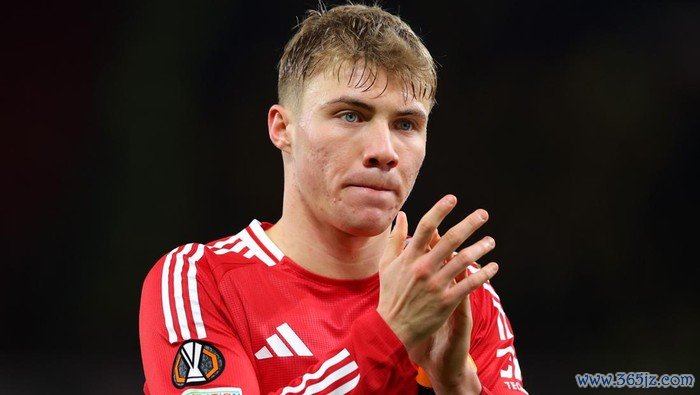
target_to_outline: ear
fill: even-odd
[[[269,109],[268,116],[268,130],[270,139],[274,145],[284,152],[289,152],[291,145],[290,125],[291,123],[291,112],[283,106],[279,104],[275,104]]]

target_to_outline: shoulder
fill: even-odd
[[[470,294],[470,303],[472,311],[473,323],[473,331],[472,336],[476,337],[475,342],[478,342],[478,337],[483,335],[491,331],[497,331],[499,339],[505,340],[513,338],[513,332],[503,306],[501,298],[496,291],[490,280],[489,280]],[[467,268],[470,274],[477,272],[481,267],[474,263]]]
[[[254,219],[248,226],[244,228],[235,235],[219,239],[206,244],[208,260],[215,264],[217,272],[222,271],[224,272],[240,266],[247,266],[250,264],[262,264],[268,267],[273,267],[280,263],[284,255],[280,249],[270,240],[265,232],[264,227],[271,226],[268,224],[263,224]]]
[[[226,305],[222,296],[222,278],[233,271],[269,269],[270,266],[276,266],[282,256],[278,249],[268,240],[259,221],[254,221],[236,234],[207,243],[190,243],[179,246],[164,254],[154,265],[144,280],[141,297],[141,319],[143,328],[167,328],[166,337],[171,344],[179,339],[206,338],[204,322],[217,314],[226,316]],[[249,281],[250,275],[229,276],[233,279]]]
[[[486,301],[490,303],[492,300],[495,301],[500,302],[500,297],[497,293],[490,280],[475,290],[470,296],[480,301]],[[467,267],[467,271],[468,271],[470,275],[475,273],[481,269],[481,266],[475,262]]]
[[[501,299],[490,280],[489,280],[470,294],[470,302],[472,310],[472,314],[474,319],[474,329],[484,326],[490,326],[493,322],[494,317],[497,321],[501,321],[500,313],[504,314]],[[477,263],[472,263],[467,269],[470,275],[475,273],[481,268]]]
[[[234,235],[225,237],[206,243],[190,243],[178,246],[166,253],[157,261],[148,274],[144,283],[144,292],[148,287],[160,290],[167,287],[168,283],[172,283],[173,288],[177,288],[177,283],[183,281],[194,281],[208,285],[214,285],[229,271],[243,268],[268,267],[276,266],[284,256],[277,246],[265,234],[262,223],[254,219],[250,224]]]

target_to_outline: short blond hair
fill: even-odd
[[[369,89],[374,83],[380,70],[403,84],[404,93],[418,100],[426,101],[431,109],[435,101],[437,78],[435,62],[421,40],[404,21],[379,7],[354,4],[342,5],[327,9],[321,3],[320,10],[309,10],[304,20],[297,25],[298,30],[286,45],[278,66],[278,99],[281,104],[295,106],[302,94],[305,82],[318,73],[332,70],[339,76],[344,64],[352,67],[349,83],[353,80],[355,71],[361,69],[363,73],[357,81],[356,88]]]

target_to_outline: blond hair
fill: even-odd
[[[435,62],[421,40],[404,21],[375,5],[371,6],[352,4],[337,6],[327,10],[321,3],[320,10],[309,10],[305,19],[297,25],[298,30],[286,45],[278,66],[278,99],[284,105],[296,105],[303,91],[305,81],[321,72],[334,71],[339,78],[343,65],[351,66],[349,86],[357,70],[362,72],[355,87],[368,90],[375,83],[379,71],[384,71],[387,75],[403,84],[404,94],[428,103],[430,109],[434,105],[437,82]]]

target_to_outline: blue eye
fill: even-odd
[[[342,115],[341,118],[348,122],[349,122],[353,123],[358,121],[359,119],[358,114],[351,112],[349,112]]]
[[[397,125],[399,129],[406,131],[409,131],[414,129],[412,122],[406,121],[399,121]]]

